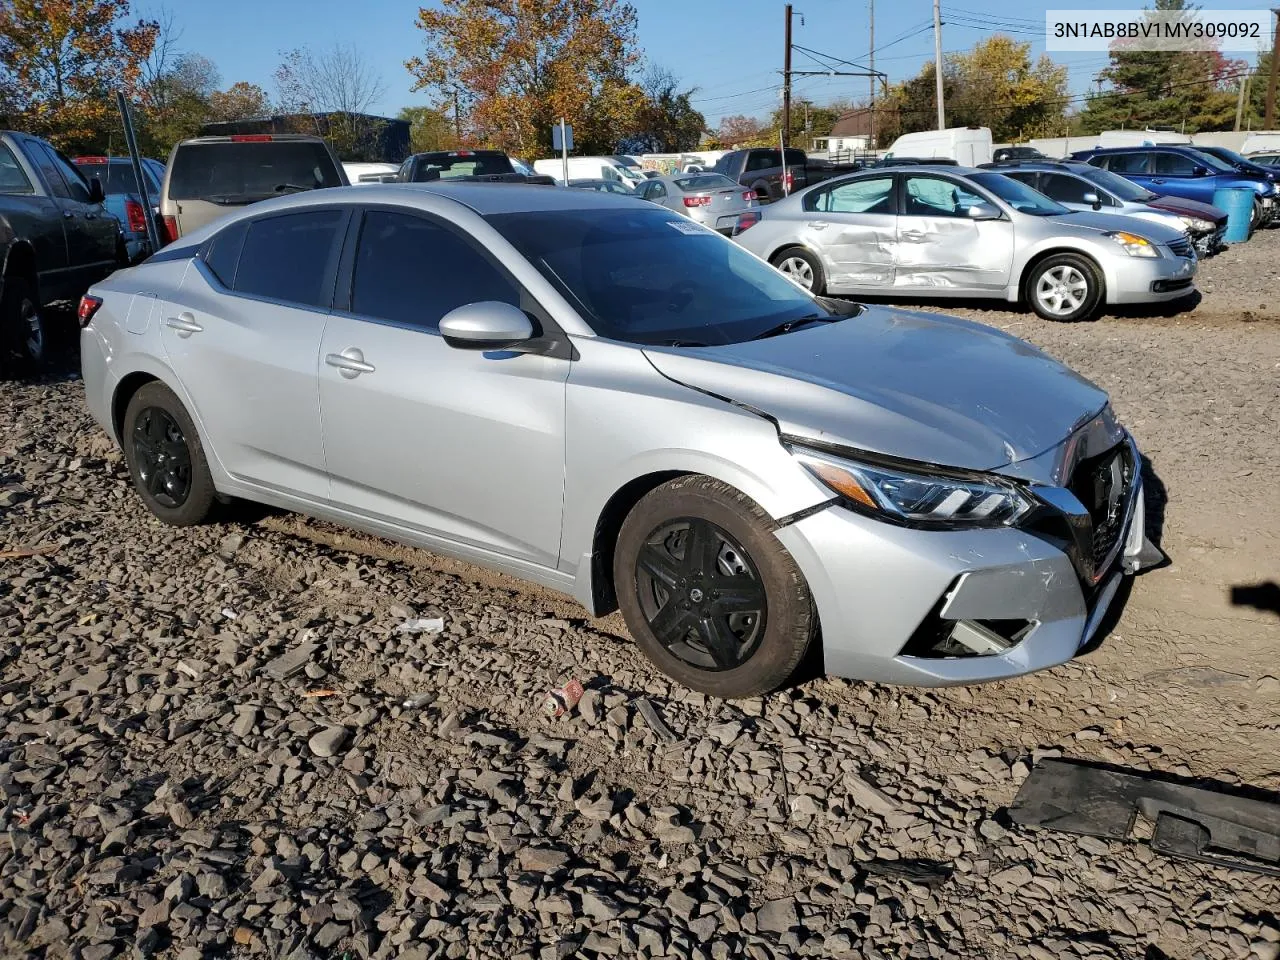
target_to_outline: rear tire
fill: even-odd
[[[146,506],[157,518],[170,525],[185,526],[202,523],[211,513],[216,494],[206,458],[193,421],[175,394],[164,384],[154,380],[142,386],[129,401],[120,437],[134,485]]]
[[[48,330],[34,282],[23,274],[5,278],[3,296],[0,300],[0,351],[15,358],[19,371],[31,372],[38,369],[48,360],[49,344]]]
[[[1092,318],[1098,311],[1104,300],[1104,282],[1100,269],[1088,258],[1076,253],[1062,253],[1049,256],[1035,265],[1027,276],[1024,291],[1028,303],[1039,316],[1047,320],[1062,322],[1069,322]]]
[[[799,247],[790,247],[776,253],[770,261],[775,268],[803,286],[816,296],[825,294],[825,277],[822,265],[819,259],[809,251]]]
[[[689,475],[665,483],[642,498],[622,524],[613,559],[614,585],[623,617],[639,646],[664,673],[687,687],[716,696],[730,698],[757,696],[777,688],[795,672],[817,630],[817,616],[807,583],[792,557],[774,535],[776,524],[756,503],[729,485],[705,476]]]

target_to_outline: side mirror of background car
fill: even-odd
[[[103,202],[105,198],[105,194],[102,183],[96,175],[89,179],[88,188],[89,186],[89,197],[90,203],[98,204]]]
[[[1195,165],[1192,171],[1193,176],[1200,177],[1206,176],[1209,172],[1207,168],[1201,165]]]
[[[967,214],[970,219],[977,220],[996,220],[1001,219],[1002,215],[1000,210],[991,203],[983,202],[971,205],[967,209]]]
[[[439,330],[446,344],[457,349],[482,350],[499,350],[511,348],[532,339],[534,331],[528,316],[516,306],[498,301],[480,301],[455,308],[440,319]]]
[[[1100,210],[1102,205],[1099,196],[1093,192],[1083,194],[1082,198],[1083,202],[1092,206],[1093,210]]]

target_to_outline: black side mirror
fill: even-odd
[[[1205,176],[1209,173],[1208,168],[1200,165],[1193,166],[1192,175],[1196,177],[1201,177]]]
[[[101,181],[96,175],[89,179],[88,185],[89,191],[89,202],[95,204],[99,204],[103,202],[105,198],[105,193]]]

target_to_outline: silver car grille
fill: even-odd
[[[1176,256],[1184,258],[1194,258],[1194,250],[1193,245],[1190,239],[1184,237],[1173,241],[1168,244],[1169,248]]]

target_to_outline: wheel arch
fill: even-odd
[[[164,382],[161,378],[147,371],[135,371],[123,377],[116,387],[112,397],[110,411],[112,431],[123,448],[125,438],[123,433],[124,419],[128,406],[134,395],[146,384],[152,382]]]
[[[1094,268],[1102,284],[1102,289],[1099,303],[1106,303],[1109,289],[1107,271],[1097,257],[1087,250],[1068,246],[1053,246],[1036,252],[1026,262],[1019,277],[1018,284],[1019,299],[1025,303],[1029,299],[1028,282],[1036,267],[1051,256],[1069,254],[1081,257],[1089,262]]]
[[[34,249],[27,240],[17,240],[10,245],[6,254],[3,269],[3,276],[25,276],[35,285],[38,293],[39,286]]]
[[[619,533],[625,519],[640,500],[654,489],[678,477],[690,475],[688,470],[663,470],[645,474],[629,481],[611,495],[597,517],[591,545],[589,607],[593,615],[600,616],[617,609],[617,599],[613,576],[613,561]]]

